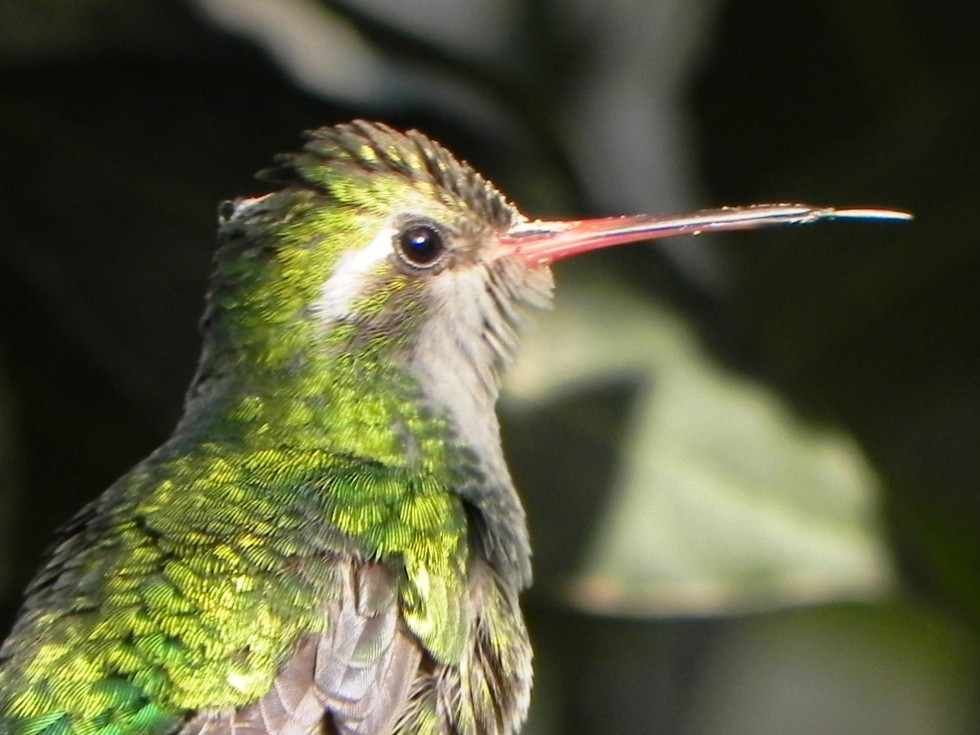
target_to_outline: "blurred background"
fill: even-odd
[[[300,131],[361,116],[426,131],[486,174],[531,217],[575,217],[776,201],[899,207],[915,212],[914,224],[840,223],[623,248],[558,265],[556,308],[529,337],[502,403],[506,449],[528,505],[536,554],[536,586],[524,599],[536,648],[537,681],[528,734],[588,733],[949,735],[976,731],[980,623],[980,250],[972,217],[980,201],[980,5],[962,0],[821,0],[810,4],[764,0],[417,0],[143,0],[0,0],[0,630],[9,628],[25,585],[56,528],[162,440],[175,422],[195,363],[218,201],[265,191],[251,176],[276,153],[297,149]]]

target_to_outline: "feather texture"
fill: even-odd
[[[523,311],[542,305],[550,293],[550,275],[492,260],[495,238],[520,215],[474,171],[422,135],[356,122],[313,133],[303,153],[282,159],[275,175],[283,190],[224,209],[217,262],[206,313],[203,354],[183,416],[171,439],[75,517],[30,587],[19,620],[0,650],[0,735],[511,735],[525,718],[530,683],[530,651],[517,603],[518,592],[529,580],[529,552],[523,512],[501,457],[494,408],[501,373],[515,346]],[[414,269],[396,253],[399,228],[420,218],[437,224],[447,254],[437,269]],[[440,352],[427,360],[416,348]]]

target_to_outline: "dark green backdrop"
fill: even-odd
[[[977,637],[980,618],[980,253],[975,222],[980,196],[980,5],[962,0],[825,0],[812,4],[741,0],[714,3],[514,0],[464,3],[242,1],[0,0],[0,630],[10,625],[22,590],[56,527],[159,442],[176,420],[194,364],[218,201],[264,190],[251,176],[277,152],[296,148],[300,130],[359,116],[421,128],[484,171],[531,216],[576,216],[779,200],[898,206],[917,214],[908,226],[837,225],[603,253],[567,270],[569,284],[610,279],[677,317],[700,350],[694,359],[748,384],[798,421],[839,435],[874,475],[882,523],[866,540],[886,546],[896,570],[883,594],[875,585],[802,599],[784,591],[750,604],[693,605],[653,586],[641,591],[667,604],[593,607],[561,589],[593,561],[603,536],[587,536],[618,501],[618,472],[629,444],[645,379],[614,372],[509,411],[504,425],[517,476],[528,498],[539,561],[538,590],[528,601],[540,673],[530,729],[539,733],[961,733],[976,729]],[[655,534],[640,522],[611,534]],[[588,579],[618,582],[601,563]],[[739,533],[720,511],[719,532]],[[805,507],[793,521],[810,524]]]

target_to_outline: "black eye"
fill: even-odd
[[[434,264],[445,251],[443,236],[435,227],[428,225],[410,225],[396,235],[396,245],[400,253],[409,264],[419,267],[425,267]]]

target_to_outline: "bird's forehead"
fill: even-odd
[[[340,171],[324,178],[334,206],[339,205],[364,227],[372,231],[407,216],[425,216],[454,231],[469,232],[488,230],[504,231],[510,222],[503,226],[498,222],[488,220],[483,209],[432,182],[423,179],[413,180],[391,173],[364,175],[359,172]]]

